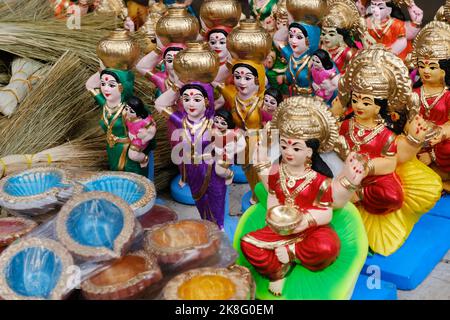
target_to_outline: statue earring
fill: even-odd
[[[312,167],[312,158],[310,157],[306,157],[305,166],[305,167],[310,168]]]

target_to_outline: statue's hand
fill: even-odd
[[[278,259],[282,264],[286,264],[290,262],[289,255],[286,247],[284,246],[280,246],[275,249],[275,253]]]
[[[360,185],[362,180],[364,179],[367,173],[365,169],[365,163],[367,163],[368,159],[365,159],[360,155],[352,151],[348,156],[345,163],[343,171],[344,176],[354,185]]]
[[[422,116],[418,115],[416,115],[410,122],[409,124],[408,133],[410,135],[419,141],[423,142],[426,138],[427,134],[428,133],[430,129],[428,124],[426,120],[424,120]]]
[[[332,114],[337,118],[340,118],[345,112],[345,110],[338,96],[332,101],[331,110]]]
[[[420,8],[415,4],[414,4],[409,7],[408,8],[408,12],[410,16],[412,22],[418,24],[419,26],[422,22],[423,18],[423,10]]]

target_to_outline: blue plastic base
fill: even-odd
[[[395,285],[389,282],[382,281],[374,278],[372,276],[360,275],[358,278],[351,300],[397,300],[397,289]]]
[[[248,183],[247,179],[241,165],[233,165],[230,169],[234,172],[233,183],[239,184],[243,184]]]
[[[195,202],[192,196],[190,188],[187,183],[186,183],[182,189],[179,185],[179,181],[181,177],[179,173],[171,182],[170,188],[171,190],[171,195],[173,199],[177,202],[188,205],[195,205]]]
[[[241,205],[241,212],[243,213],[253,204],[250,201],[252,194],[251,190],[244,194],[243,198],[242,196]]]
[[[368,257],[364,266],[362,274],[373,274],[374,270],[379,270],[382,280],[394,283],[399,290],[413,290],[422,282],[439,262],[450,248],[450,220],[436,216],[432,216],[427,214],[421,218],[414,228],[409,237],[402,247],[392,255],[386,257],[376,254]],[[370,267],[369,271],[366,270]]]
[[[427,214],[429,214],[435,216],[444,217],[442,218],[450,219],[450,195],[444,195],[446,196],[442,196],[440,200],[436,203],[435,207],[430,210]]]

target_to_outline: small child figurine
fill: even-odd
[[[337,96],[338,83],[340,76],[339,71],[333,62],[328,52],[322,49],[319,49],[313,53],[311,60],[312,61],[311,68],[311,76],[313,81],[312,85],[315,95],[321,97],[329,104]]]
[[[143,104],[142,100],[134,96],[127,100],[127,105],[124,109],[125,124],[128,130],[128,135],[131,141],[131,144],[128,151],[128,155],[131,160],[141,163],[141,167],[146,167],[148,164],[148,156],[143,152],[148,146],[150,142],[154,137],[156,133],[156,125],[154,120]]]
[[[234,161],[234,156],[245,149],[245,139],[243,136],[235,126],[231,113],[224,108],[220,108],[215,112],[213,128],[214,146],[217,161],[222,161],[231,165]],[[225,182],[229,185],[232,181],[232,173],[229,174],[230,178]]]
[[[262,122],[263,126],[264,126],[273,119],[272,118],[272,117],[278,106],[283,100],[283,97],[280,91],[276,88],[271,87],[265,91],[264,100],[264,105],[261,112],[262,114]]]

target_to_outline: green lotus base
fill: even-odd
[[[300,265],[295,265],[287,276],[281,296],[274,296],[268,290],[269,280],[257,273],[242,253],[240,246],[240,238],[250,232],[263,228],[265,224],[267,197],[267,192],[261,183],[256,186],[255,191],[260,201],[259,203],[249,208],[241,218],[237,227],[234,238],[234,247],[239,255],[237,264],[248,267],[251,271],[256,283],[256,298],[263,300],[275,300],[326,299],[339,300],[351,298],[357,280],[366,259],[368,251],[368,242],[364,227],[358,211],[354,205],[349,203],[342,209],[334,210],[333,218],[331,224],[341,240],[341,249],[338,259],[331,265],[324,270],[313,272]]]

